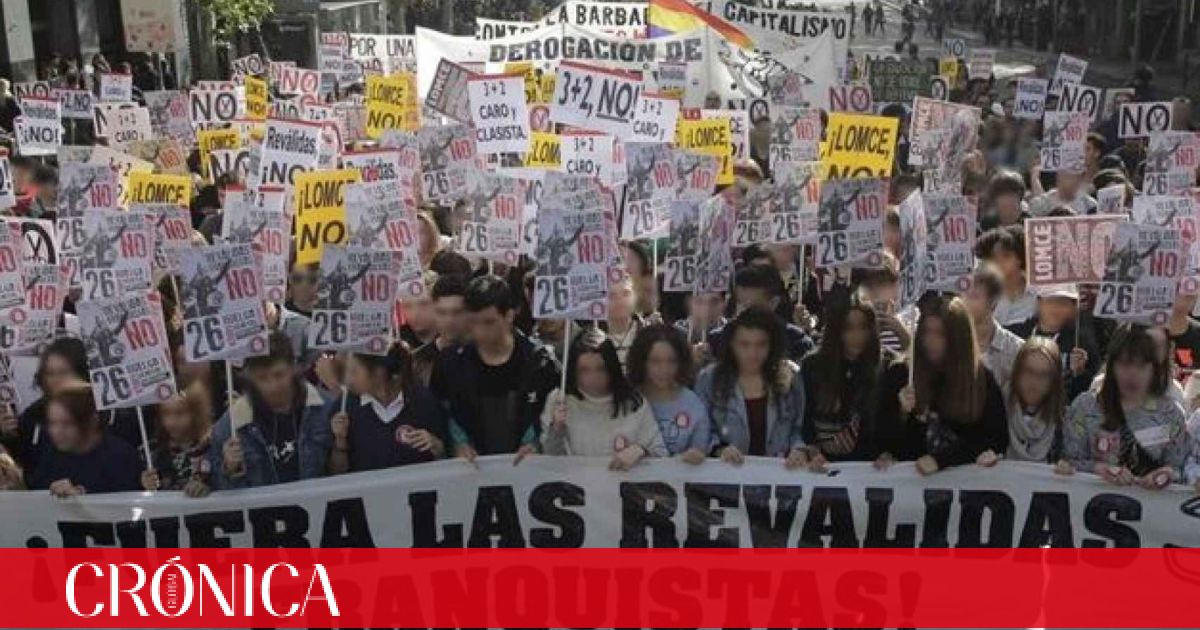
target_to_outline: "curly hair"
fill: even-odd
[[[723,331],[724,342],[722,352],[714,370],[714,389],[722,398],[732,394],[738,376],[739,368],[733,348],[736,335],[741,330],[764,332],[768,336],[769,345],[768,356],[762,368],[763,379],[768,389],[780,395],[783,381],[781,374],[784,367],[786,344],[785,328],[781,320],[771,311],[763,307],[754,306],[746,309],[727,324]]]
[[[633,387],[642,388],[646,383],[646,371],[649,356],[655,345],[660,342],[667,344],[675,354],[677,365],[675,379],[678,384],[685,387],[690,384],[693,374],[692,355],[683,334],[672,326],[660,323],[651,325],[641,329],[637,334],[630,348],[626,361],[628,378]]]

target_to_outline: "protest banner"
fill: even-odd
[[[972,80],[987,80],[992,77],[996,56],[996,50],[971,49],[968,54],[966,61],[967,77]]]
[[[882,253],[883,219],[887,201],[887,180],[881,179],[855,178],[822,181],[815,265],[819,267],[847,266],[872,268],[882,265]]]
[[[913,104],[913,111],[910,122],[909,141],[909,164],[915,166],[924,166],[922,150],[923,144],[921,134],[938,129],[949,129],[952,133],[944,154],[939,157],[959,164],[962,155],[974,148],[978,137],[978,129],[981,113],[979,108],[920,97],[915,97]]]
[[[1054,75],[1048,90],[1048,94],[1059,94],[1064,84],[1081,84],[1088,65],[1086,60],[1060,53]]]
[[[415,72],[418,58],[416,52],[417,48],[414,35],[385,35],[349,33],[349,58],[360,65],[365,75],[391,75],[402,72]],[[426,56],[423,50],[421,56]]]
[[[19,222],[5,218],[0,220],[0,322],[9,325],[23,324],[26,318],[25,311],[26,294],[24,280],[24,270],[23,255],[24,241]]]
[[[1186,194],[1195,185],[1195,174],[1200,166],[1200,135],[1186,130],[1151,133],[1147,147],[1142,186],[1142,192],[1149,196]]]
[[[696,258],[696,279],[694,290],[700,293],[716,293],[728,291],[733,279],[734,265],[732,254],[732,245],[734,233],[734,209],[727,196],[718,194],[699,203],[699,223],[698,246]]]
[[[123,103],[133,101],[133,78],[131,74],[115,73],[98,73],[99,97],[100,102],[116,102]]]
[[[962,293],[970,288],[976,264],[974,253],[978,220],[977,204],[974,198],[958,194],[924,193],[921,197],[926,225],[926,230],[929,256],[925,268],[925,288],[929,290]]]
[[[901,248],[898,263],[899,276],[898,285],[898,301],[901,309],[915,305],[928,289],[928,270],[931,266],[928,222],[925,212],[925,205],[921,191],[914,190],[898,205],[899,229]]]
[[[659,94],[654,94],[643,92],[638,100],[638,106],[633,118],[630,142],[635,143],[668,143],[673,138],[680,111],[680,103],[678,99]]]
[[[635,116],[642,89],[641,77],[637,74],[564,61],[558,65],[555,75],[555,91],[550,106],[550,121],[557,123],[610,134],[620,137],[627,136],[632,132],[632,122]]]
[[[560,156],[562,161],[562,170],[569,175],[592,178],[607,186],[611,186],[625,180],[627,176],[626,167],[624,162],[622,145],[611,135],[588,132],[570,132],[561,134]]]
[[[420,150],[423,198],[431,201],[446,202],[453,201],[465,194],[469,182],[468,177],[474,172],[477,155],[474,138],[469,125],[455,124],[438,127],[422,127],[417,134]]]
[[[315,169],[320,158],[321,132],[322,126],[318,123],[268,119],[262,149],[258,179],[259,185],[274,185],[293,186],[298,174]]]
[[[519,179],[484,173],[480,173],[472,178],[469,191],[464,200],[466,215],[462,223],[458,241],[458,251],[469,257],[496,261],[511,265],[516,264],[519,258],[521,222],[520,211],[525,195],[523,183]]]
[[[264,354],[267,350],[268,331],[263,306],[262,282],[250,243],[231,243],[185,249],[180,254],[180,286],[186,359],[191,362],[238,359]]]
[[[242,142],[240,134],[236,129],[228,128],[224,129],[206,129],[197,131],[196,135],[201,167],[201,172],[206,181],[213,181],[214,178],[209,169],[210,158],[213,152],[223,150],[236,150],[241,146]]]
[[[154,250],[154,228],[151,217],[136,213],[106,210],[93,210],[83,215],[82,227],[83,241],[80,251],[80,274],[84,300],[108,299],[151,290],[153,285],[152,267]]]
[[[580,318],[597,319],[606,317],[609,285],[607,239],[603,207],[599,192],[589,185],[577,192],[547,196],[545,192],[538,213],[538,242],[535,254],[537,263],[534,287],[533,314],[535,318]]]
[[[295,229],[294,240],[297,264],[320,262],[322,248],[329,243],[343,243],[346,237],[345,216],[345,185],[358,181],[358,172],[351,169],[305,172],[297,175],[295,185]]]
[[[675,143],[678,148],[705,155],[709,155],[718,158],[721,166],[717,178],[717,185],[733,183],[733,167],[731,133],[731,121],[727,118],[706,120],[679,120],[676,129]]]
[[[129,291],[110,298],[80,301],[77,305],[81,336],[87,352],[91,389],[98,409],[103,410],[159,403],[174,396],[176,392],[171,351],[167,338],[160,295],[152,291]]]
[[[871,113],[874,108],[874,99],[870,84],[862,82],[852,82],[835,85],[830,87],[829,96],[830,107],[831,111],[836,111],[856,113]]]
[[[748,189],[733,206],[734,219],[731,246],[739,248],[768,242],[771,229],[771,218],[779,213],[779,192],[772,182],[763,182]]]
[[[632,39],[646,37],[647,4],[585,0],[566,2],[546,12],[540,20],[532,22],[476,18],[475,38],[482,40],[498,39],[558,24],[569,24],[591,28],[606,34]]]
[[[0,322],[0,349],[7,354],[30,353],[35,355],[47,343],[52,341],[59,326],[68,287],[67,271],[59,264],[36,262],[26,262],[22,265],[20,284],[24,289],[24,300],[22,306],[3,309],[7,321]],[[8,293],[6,273],[0,273],[0,283],[5,287],[0,290],[0,296]],[[21,311],[19,316],[14,316],[18,307]]]
[[[824,167],[820,162],[781,162],[772,166],[779,197],[779,203],[772,206],[770,242],[778,244],[815,243],[818,227],[818,213],[820,201],[820,183]]]
[[[15,206],[17,202],[12,175],[11,163],[6,152],[0,154],[0,211],[9,209]]]
[[[265,80],[250,76],[244,79],[246,117],[251,120],[260,121],[266,120],[269,114],[269,96],[267,84]]]
[[[1125,222],[1117,225],[1105,261],[1104,271],[1093,313],[1097,317],[1135,321],[1161,326],[1167,323],[1174,305],[1180,276],[1185,268],[1186,254],[1179,229],[1173,226],[1164,226]]]
[[[235,85],[231,82],[213,82],[200,84],[188,92],[190,107],[190,118],[193,125],[197,128],[208,128],[219,124],[231,122],[240,117],[243,107],[239,102]]]
[[[61,114],[64,119],[77,120],[91,120],[93,116],[93,106],[94,96],[89,90],[63,89],[54,89],[53,96],[58,99],[61,105]]]
[[[1173,107],[1171,102],[1139,102],[1122,104],[1118,114],[1118,137],[1124,139],[1142,137],[1147,137],[1157,132],[1164,132],[1172,129]]]
[[[330,244],[321,254],[319,296],[312,314],[312,322],[307,329],[307,345],[313,349],[350,351],[381,355],[386,355],[393,339],[392,315],[397,293],[397,279],[401,253],[394,251],[347,245]]]
[[[821,149],[820,159],[827,166],[829,179],[889,177],[894,163],[899,120],[893,117],[860,115],[835,112],[828,115],[828,128]]]
[[[190,211],[187,207],[169,203],[155,203],[131,206],[130,212],[146,214],[150,216],[154,226],[155,241],[154,258],[154,268],[173,274],[179,274],[179,257],[181,251],[192,247],[192,228]]]
[[[1028,219],[1025,224],[1027,282],[1032,286],[1044,286],[1071,283],[1099,283],[1104,277],[1106,256],[1111,247],[1116,225],[1126,220],[1126,216],[1094,216],[1049,217]]]
[[[663,236],[669,225],[669,206],[672,194],[675,190],[676,176],[673,153],[669,146],[662,144],[635,143],[628,146],[627,151],[628,179],[625,187],[620,239],[629,241]]]
[[[1040,120],[1045,110],[1045,101],[1047,94],[1048,80],[1022,77],[1018,79],[1016,96],[1013,107],[1013,117],[1026,120]]]
[[[1041,169],[1046,172],[1084,173],[1085,168],[1086,137],[1088,132],[1089,120],[1085,114],[1071,112],[1056,111],[1044,113],[1042,139],[1039,153]]]
[[[523,153],[529,150],[531,134],[529,112],[525,101],[524,78],[521,74],[489,75],[473,75],[467,83],[471,115],[478,153],[485,155],[503,153]]]
[[[770,143],[768,149],[769,164],[773,165],[782,162],[800,162],[817,161],[820,151],[820,143],[822,135],[821,114],[819,110],[807,108],[776,107],[772,113]]]
[[[266,196],[261,194],[256,187],[239,191],[228,191],[222,223],[222,236],[225,244],[250,244],[261,285],[261,298],[279,305],[285,301],[289,271],[288,260],[290,252],[290,217],[282,208],[269,204]]]
[[[60,118],[61,105],[57,99],[49,97],[27,97],[20,100],[21,115],[15,118],[13,133],[16,139],[17,153],[24,156],[39,156],[54,155],[62,142],[63,129]]]
[[[415,212],[401,200],[399,182],[392,180],[381,180],[368,183],[352,183],[345,186],[347,245],[397,252],[398,258],[396,274],[397,300],[412,301],[424,299],[426,291],[419,252],[419,225]]]
[[[426,95],[425,106],[458,122],[467,123],[471,122],[470,104],[466,87],[468,80],[475,74],[466,68],[446,59],[441,59],[438,64],[434,78]]]
[[[151,91],[142,93],[150,113],[151,127],[155,136],[174,138],[187,147],[193,146],[195,142],[195,132],[191,122],[190,113],[190,98],[187,93],[180,91]]]
[[[190,204],[192,181],[190,176],[149,173],[131,173],[128,179],[127,191],[127,204],[134,204],[171,203],[185,207]]]
[[[734,0],[710,0],[707,10],[732,25],[760,50],[781,57],[796,52],[809,53],[815,41],[826,37],[833,45],[832,54],[821,63],[831,62],[835,71],[839,73],[845,70],[850,37],[850,17],[844,13],[793,10],[789,9],[769,9],[751,6]],[[822,85],[819,91],[823,96],[829,85]],[[810,68],[793,67],[798,71],[814,71]],[[739,46],[745,47],[744,42],[733,42]],[[814,59],[823,57],[808,55]],[[823,107],[826,103],[817,103]]]
[[[1081,114],[1087,119],[1089,124],[1096,119],[1100,112],[1102,104],[1102,89],[1071,83],[1063,83],[1058,94],[1056,111]]]
[[[415,130],[419,125],[419,110],[412,74],[401,74],[393,76],[367,76],[367,115],[366,130],[369,138],[378,138],[386,130]]]
[[[879,58],[868,61],[868,74],[871,93],[876,102],[885,103],[907,103],[919,95],[927,95],[931,76],[938,73],[928,61],[912,59]]]

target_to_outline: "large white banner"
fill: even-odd
[[[61,501],[44,492],[0,492],[0,513],[6,514],[0,540],[2,547],[38,546],[273,547],[298,537],[315,547],[508,546],[677,547],[683,544],[776,547],[802,544],[869,547],[1088,546],[1159,547],[1165,545],[1200,546],[1200,502],[1191,491],[1179,486],[1157,492],[1108,484],[1091,475],[1057,476],[1045,465],[1001,461],[994,469],[965,465],[922,478],[908,462],[881,473],[867,463],[833,465],[836,475],[785,471],[781,459],[751,458],[737,468],[711,461],[696,467],[673,460],[647,460],[626,473],[609,472],[607,459],[533,456],[514,468],[511,456],[481,457],[478,469],[460,459],[188,499],[175,492],[88,495]]]
[[[476,39],[490,40],[530,31],[546,26],[565,24],[588,27],[607,34],[628,38],[645,38],[648,18],[648,3],[635,3],[580,1],[565,2],[536,21],[517,21],[481,18],[476,18]]]

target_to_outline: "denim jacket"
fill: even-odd
[[[779,387],[772,387],[767,411],[765,455],[775,457],[785,457],[791,449],[803,446],[801,432],[805,403],[804,388],[798,365],[786,360],[781,370]],[[748,453],[750,445],[750,434],[744,395],[736,384],[729,395],[718,398],[714,381],[716,365],[710,365],[700,372],[696,380],[695,391],[704,402],[709,412],[714,437],[718,446],[732,445],[743,453]],[[780,390],[784,391],[782,395],[774,393]]]
[[[266,438],[254,422],[252,406],[248,396],[244,395],[227,411],[213,428],[208,455],[212,471],[212,485],[214,489],[228,489],[267,486],[280,482],[267,450]],[[297,451],[300,479],[311,479],[325,476],[327,469],[327,463],[333,440],[330,424],[323,412],[326,401],[317,388],[310,384],[302,383],[305,390],[305,405],[298,428]],[[244,474],[234,477],[227,476],[223,463],[223,447],[231,435],[231,428],[237,431],[243,450]]]

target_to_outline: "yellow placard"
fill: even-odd
[[[951,79],[953,79],[957,76],[959,61],[957,57],[950,56],[939,59],[938,66],[938,74],[947,76]]]
[[[296,250],[296,263],[301,264],[318,263],[325,243],[342,243],[346,238],[345,215],[345,184],[359,181],[359,171],[355,169],[299,172],[294,177],[295,218],[294,239]]]
[[[232,150],[242,147],[241,137],[237,129],[231,128],[203,130],[197,131],[197,144],[199,152],[201,171],[202,177],[207,181],[212,181],[208,168],[211,152],[215,150]]]
[[[120,188],[120,200],[119,202],[122,207],[128,208],[130,204],[131,176],[137,174],[141,175],[148,174],[153,174],[155,164],[129,156],[129,160],[137,160],[124,166],[125,172],[120,178],[119,182]]]
[[[828,117],[825,140],[821,146],[821,160],[830,179],[887,177],[891,175],[897,143],[898,118],[887,116],[876,116],[831,112]]]
[[[524,166],[528,168],[538,168],[550,170],[557,170],[561,168],[561,137],[556,134],[541,132],[532,132],[531,137],[531,150],[524,155]]]
[[[266,120],[269,112],[269,94],[266,80],[248,76],[244,78],[245,100],[245,109],[247,118],[258,121]]]
[[[166,203],[177,204],[185,207],[190,205],[192,181],[190,176],[139,172],[131,172],[128,177],[127,200],[129,206],[136,204]]]
[[[525,99],[528,104],[548,104],[553,96],[555,83],[555,73],[542,71],[536,68],[532,62],[505,63],[504,74],[515,74],[519,73],[524,75],[524,83]]]
[[[701,120],[679,119],[676,129],[676,143],[677,147],[698,153],[717,157],[721,159],[721,167],[717,179],[717,185],[733,184],[734,180],[732,156],[733,152],[731,122],[727,116]]]
[[[371,139],[378,139],[385,130],[393,129],[411,131],[419,128],[419,108],[417,104],[415,76],[411,73],[402,73],[389,76],[368,76],[366,85],[367,89],[367,109],[366,132]]]

